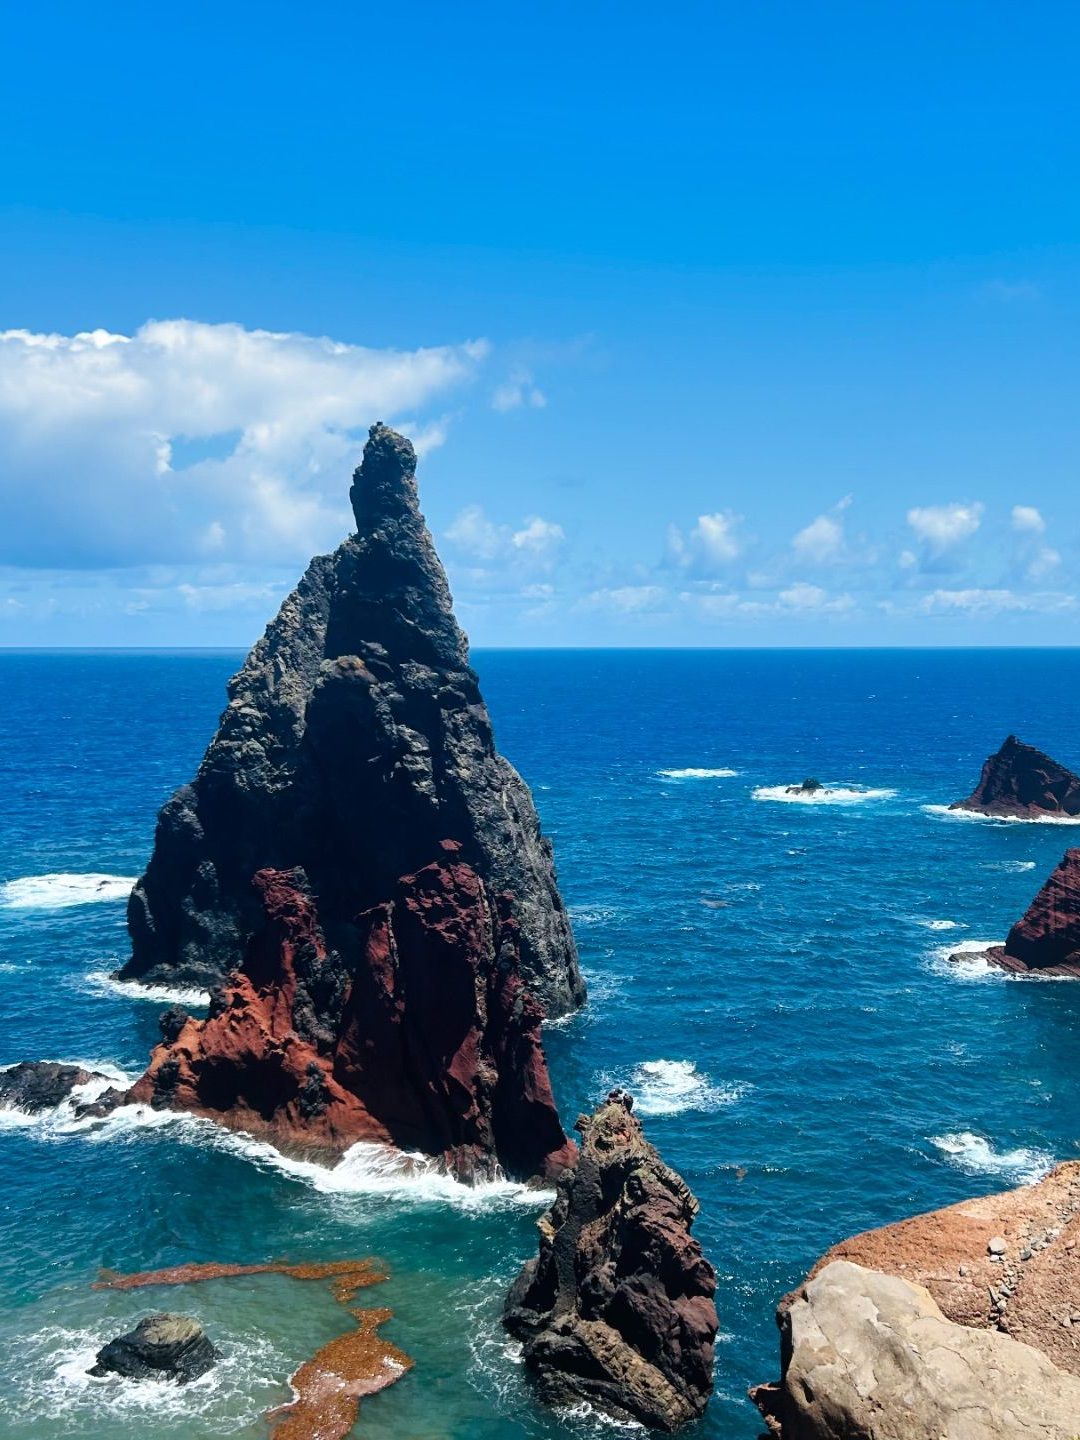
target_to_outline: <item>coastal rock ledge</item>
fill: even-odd
[[[781,1301],[776,1318],[781,1332],[781,1381],[750,1391],[774,1435],[784,1440],[894,1440],[946,1436],[956,1440],[1076,1440],[1080,1412],[1080,1161],[1059,1166],[1039,1184],[961,1203],[853,1237],[827,1252],[801,1287]]]
[[[1004,818],[1035,819],[1080,817],[1080,777],[1034,747],[1010,735],[997,752],[985,761],[977,787],[971,796],[950,806],[951,810],[963,810]]]
[[[556,884],[550,843],[542,834],[528,787],[497,750],[464,635],[454,619],[446,578],[418,506],[413,445],[379,423],[372,427],[350,493],[357,529],[332,555],[316,557],[229,685],[229,703],[193,781],[177,790],[159,814],[152,858],[130,897],[127,917],[133,951],[119,978],[207,989],[222,981],[243,959],[248,938],[264,921],[253,877],[258,871],[302,868],[319,903],[320,922],[330,951],[347,959],[356,955],[355,917],[390,898],[400,880],[436,860],[440,841],[452,838],[490,895],[510,895],[523,981],[552,1017],[571,1012],[585,995],[569,921]]]
[[[558,1407],[586,1403],[619,1421],[633,1420],[653,1429],[672,1431],[703,1414],[712,1389],[714,1348],[718,1325],[714,1297],[717,1277],[689,1232],[699,1205],[681,1178],[662,1162],[642,1133],[629,1096],[615,1090],[593,1115],[577,1121],[582,1140],[578,1166],[560,1177],[555,1205],[539,1222],[540,1255],[526,1264],[508,1295],[503,1323],[523,1344],[524,1363],[543,1400]]]
[[[1080,847],[1068,851],[1046,882],[1023,917],[1011,929],[1004,945],[977,952],[959,952],[949,957],[955,962],[962,963],[981,958],[991,965],[1018,976],[1069,978],[1080,978]]]

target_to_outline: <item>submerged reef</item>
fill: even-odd
[[[668,1432],[702,1415],[712,1389],[713,1356],[718,1325],[714,1297],[717,1277],[689,1232],[699,1206],[686,1185],[644,1137],[629,1096],[615,1090],[593,1115],[577,1121],[582,1140],[578,1166],[560,1177],[555,1205],[539,1222],[540,1256],[527,1262],[507,1298],[503,1323],[524,1345],[524,1361],[542,1399],[560,1407],[584,1401],[618,1420],[630,1420]]]

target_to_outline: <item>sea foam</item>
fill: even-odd
[[[691,767],[680,769],[662,769],[657,772],[658,776],[669,779],[695,779],[728,778],[734,777],[739,773],[735,770],[727,767],[708,768]]]
[[[191,987],[148,984],[135,980],[121,980],[105,970],[94,970],[84,977],[83,988],[97,994],[111,994],[140,1001],[147,1001],[159,1004],[176,1004],[188,1006],[207,1007],[211,999],[208,992]]]
[[[642,1063],[635,1068],[625,1086],[634,1097],[637,1110],[644,1115],[671,1116],[690,1111],[711,1112],[735,1103],[746,1092],[746,1087],[738,1085],[722,1086],[716,1084],[689,1060],[655,1060]],[[605,1088],[611,1088],[610,1082],[604,1079]]]
[[[894,789],[847,786],[825,786],[815,791],[802,791],[798,785],[757,786],[751,793],[754,800],[809,805],[823,805],[848,806],[894,798],[897,793]]]
[[[1053,1155],[1045,1151],[1033,1148],[1018,1148],[1000,1152],[984,1137],[968,1130],[929,1137],[930,1141],[946,1158],[950,1163],[969,1174],[984,1175],[1006,1175],[1022,1184],[1033,1184],[1048,1174],[1054,1163]]]
[[[977,811],[956,809],[940,804],[926,804],[921,807],[925,813],[950,820],[979,822],[992,824],[1080,826],[1080,817],[1045,815],[1032,817],[1024,816],[1006,816],[990,815]]]
[[[1008,978],[1007,972],[993,965],[984,958],[986,951],[1004,944],[1002,939],[969,939],[935,947],[928,957],[930,968],[937,974],[954,981],[975,982],[981,983],[1003,981]]]
[[[16,879],[0,884],[0,909],[56,909],[106,901],[126,900],[136,882],[136,878],[97,873],[49,873]]]

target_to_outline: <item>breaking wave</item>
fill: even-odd
[[[919,917],[912,917],[912,923],[929,930],[937,932],[942,932],[965,928],[960,922],[946,919],[931,919]]]
[[[693,779],[726,778],[734,777],[739,773],[735,770],[727,767],[707,768],[690,767],[681,769],[662,769],[657,772],[658,776],[669,779]]]
[[[984,957],[989,949],[1003,945],[1004,941],[1000,939],[974,939],[952,942],[934,949],[929,956],[929,967],[937,974],[955,981],[974,982],[993,982],[1008,979],[1007,972],[989,963]]]
[[[1036,862],[1031,860],[1000,860],[1002,861],[986,862],[983,868],[1003,870],[1012,873],[1028,872],[1036,868]]]
[[[96,873],[49,873],[7,881],[0,886],[0,909],[56,909],[106,901],[126,900],[137,878]]]
[[[754,800],[809,805],[832,805],[845,806],[894,798],[897,793],[895,789],[846,786],[825,786],[815,791],[803,791],[797,785],[758,786],[751,792]]]
[[[636,1109],[643,1115],[671,1116],[694,1110],[711,1112],[733,1104],[745,1094],[747,1087],[740,1085],[718,1086],[688,1060],[655,1060],[644,1062],[637,1066],[624,1086],[634,1097]],[[611,1083],[602,1076],[602,1083],[610,1089]]]
[[[938,804],[925,804],[921,808],[926,813],[951,820],[994,824],[1047,825],[1072,826],[1080,825],[1080,817],[1045,815],[1036,817],[987,815],[981,812],[961,809],[953,809],[946,805]]]
[[[176,1004],[202,1007],[209,1006],[210,994],[192,987],[153,985],[134,980],[120,980],[108,971],[96,970],[86,974],[83,984],[85,988],[97,994],[113,994],[136,1000],[168,1004]]]
[[[968,1130],[929,1137],[930,1143],[936,1147],[950,1163],[969,1174],[982,1175],[1005,1175],[1022,1184],[1033,1184],[1048,1174],[1054,1163],[1054,1157],[1048,1152],[1033,1148],[1018,1148],[1007,1151],[999,1151],[984,1137]]]

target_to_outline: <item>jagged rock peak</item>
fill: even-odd
[[[998,751],[985,761],[977,788],[967,799],[954,803],[950,808],[1009,818],[1038,818],[1044,815],[1080,816],[1080,777],[1035,747],[1021,741],[1014,735],[1009,735]]]
[[[207,987],[219,982],[243,961],[249,936],[264,922],[252,877],[261,870],[303,870],[318,901],[319,919],[329,949],[356,959],[355,916],[390,897],[401,878],[433,862],[444,839],[454,840],[491,894],[507,894],[520,932],[521,978],[553,1016],[580,1005],[585,996],[570,925],[555,880],[550,843],[543,837],[530,793],[516,771],[496,750],[491,725],[452,605],[446,578],[417,502],[414,452],[409,441],[381,423],[373,426],[351,492],[358,528],[333,554],[315,558],[228,687],[229,702],[193,782],[178,789],[159,815],[153,855],[128,904],[132,950],[123,977]]]
[[[355,470],[349,494],[358,531],[363,533],[385,518],[397,516],[404,512],[411,514],[418,510],[418,496],[415,475],[417,462],[414,447],[409,440],[379,421],[371,426],[361,465]]]
[[[643,1134],[628,1095],[614,1090],[592,1115],[576,1123],[583,1139],[577,1168],[560,1176],[554,1207],[539,1221],[540,1255],[526,1263],[508,1297],[503,1322],[523,1343],[524,1362],[544,1401],[561,1407],[585,1402],[620,1421],[630,1420],[669,1432],[703,1414],[711,1391],[717,1316],[714,1298],[717,1277],[689,1232],[699,1208],[683,1179],[665,1164]]]
[[[1030,975],[1063,978],[1080,978],[1080,847],[1067,850],[1062,860],[1048,878],[1023,916],[1011,929],[1004,946],[992,946],[978,954],[990,964],[1018,976]],[[974,956],[969,951],[955,953],[950,959],[959,963],[970,962]]]

